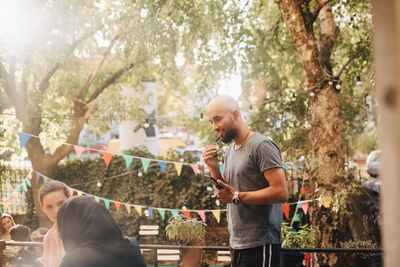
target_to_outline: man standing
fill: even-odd
[[[227,204],[227,212],[228,228],[230,235],[230,240],[232,267],[255,267],[274,266],[279,267],[280,263],[282,208],[281,203],[287,201],[288,195],[285,176],[283,168],[280,150],[274,142],[259,133],[252,132],[241,118],[238,103],[230,96],[221,95],[216,97],[209,103],[207,113],[214,130],[218,133],[224,143],[234,141],[229,147],[226,154],[223,173],[221,174],[218,167],[217,149],[215,144],[207,146],[203,154],[203,159],[208,166],[212,176],[218,180],[218,184],[225,187],[221,190],[215,189],[221,201]]]

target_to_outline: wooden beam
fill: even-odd
[[[393,0],[373,0],[373,23],[374,27],[373,32],[374,56],[376,77],[376,93],[378,104],[378,124],[379,146],[382,151],[382,162],[380,170],[380,174],[383,181],[381,190],[382,210],[381,208],[382,220],[382,228],[384,255],[384,265],[391,267],[400,266],[400,258],[398,254],[400,250],[400,228],[398,224],[400,220],[400,210],[398,206],[400,201],[400,196],[399,192],[400,186],[400,5],[399,1]]]

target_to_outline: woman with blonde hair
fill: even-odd
[[[2,213],[1,216],[0,233],[0,240],[11,241],[10,230],[15,224],[15,223],[12,216],[10,214],[6,213]]]

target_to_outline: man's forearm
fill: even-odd
[[[287,190],[277,187],[273,187],[271,186],[266,188],[255,191],[241,192],[239,192],[239,197],[241,202],[243,203],[257,205],[262,205],[279,203],[286,202],[287,200]]]

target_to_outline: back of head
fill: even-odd
[[[23,241],[21,242],[27,241],[29,240],[30,230],[30,228],[24,225],[18,224],[16,225],[14,225],[10,230],[10,235],[12,240],[17,241]]]
[[[121,231],[110,212],[106,208],[89,197],[83,196],[76,196],[78,197],[73,197],[64,202],[58,211],[57,216],[58,229],[66,252],[75,248],[91,246],[104,252],[114,255],[119,255],[126,247],[126,241],[123,237]]]
[[[63,182],[57,181],[51,181],[44,183],[40,188],[38,194],[41,205],[43,202],[43,197],[48,194],[52,192],[59,191],[59,190],[63,191],[66,197],[68,198],[69,196],[68,188],[67,187]]]
[[[31,237],[30,236],[31,240],[31,241],[36,242],[43,242],[44,235],[47,233],[49,229],[48,229],[44,227],[41,227],[32,232]]]

